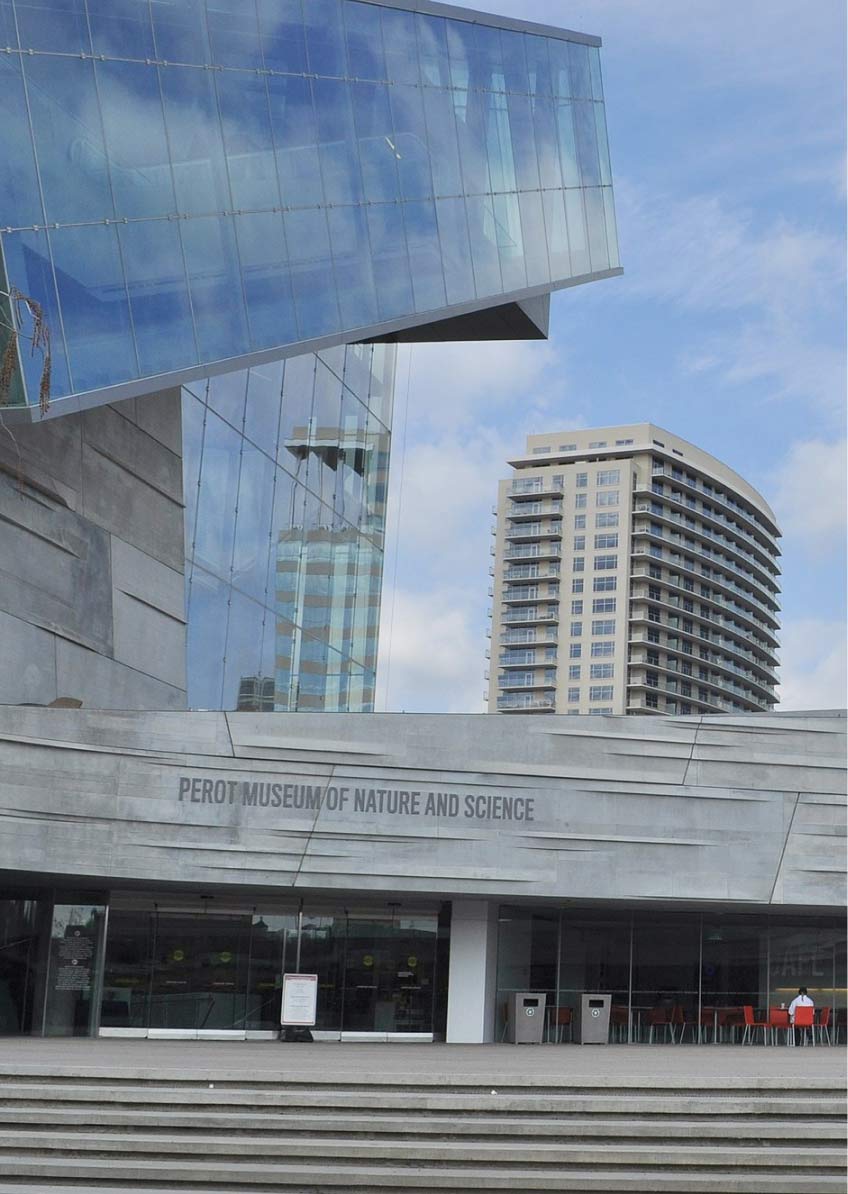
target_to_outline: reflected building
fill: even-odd
[[[545,337],[551,291],[620,273],[597,37],[408,0],[279,0],[212,7],[198,2],[114,5],[92,0],[46,10],[20,0],[0,0],[0,83],[5,103],[0,142],[0,406],[15,438],[0,441],[0,508],[4,559],[14,561],[0,595],[0,645],[12,664],[0,684],[0,701],[47,703],[63,695],[97,708],[268,708],[283,708],[372,709],[396,347],[399,342]]]

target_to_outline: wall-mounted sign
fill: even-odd
[[[314,974],[298,974],[288,973],[283,975],[282,1003],[281,1008],[281,1026],[314,1026],[316,1022],[317,992],[318,975]]]

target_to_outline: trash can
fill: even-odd
[[[611,994],[582,993],[576,1010],[573,1039],[576,1044],[608,1044],[611,1001]]]
[[[522,993],[511,993],[507,1008],[507,1040],[512,1043],[542,1043],[544,1030],[546,999],[545,993]]]

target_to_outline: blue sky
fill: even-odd
[[[555,294],[549,342],[404,347],[399,361],[377,708],[413,711],[482,711],[483,706],[491,506],[509,454],[521,449],[528,433],[650,419],[712,453],[752,482],[776,510],[784,532],[781,696],[784,709],[845,705],[845,461],[845,243],[844,6],[840,0],[685,0],[589,0],[572,4],[544,0],[489,0],[488,10],[600,35],[623,276]]]

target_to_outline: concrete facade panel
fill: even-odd
[[[822,766],[844,777],[843,716],[767,717],[772,765],[747,768],[742,784],[737,759],[712,762],[708,776],[689,774],[689,783],[664,785],[654,774],[654,736],[664,748],[678,733],[697,743],[703,722],[608,718],[607,734],[598,735],[594,718],[548,720],[557,733],[539,733],[533,717],[504,720],[476,716],[284,714],[117,714],[17,709],[0,711],[0,811],[21,808],[21,784],[27,788],[26,808],[60,830],[39,841],[39,871],[89,876],[98,881],[182,882],[233,890],[243,886],[332,891],[390,891],[452,896],[549,899],[831,906],[844,902],[844,846],[836,816],[825,833],[806,825],[799,796],[815,800]],[[731,722],[711,717],[708,730],[736,746],[743,733],[755,753],[760,743]],[[14,840],[8,836],[0,848],[0,868],[15,868]],[[816,761],[806,774],[794,761],[805,753]],[[783,756],[795,787],[781,783]],[[595,777],[586,781],[594,751]]]
[[[81,700],[84,706],[117,709],[129,709],[155,707],[166,709],[182,709],[185,705],[185,690],[165,683],[117,661],[61,639],[56,639],[57,686],[61,694]]]

